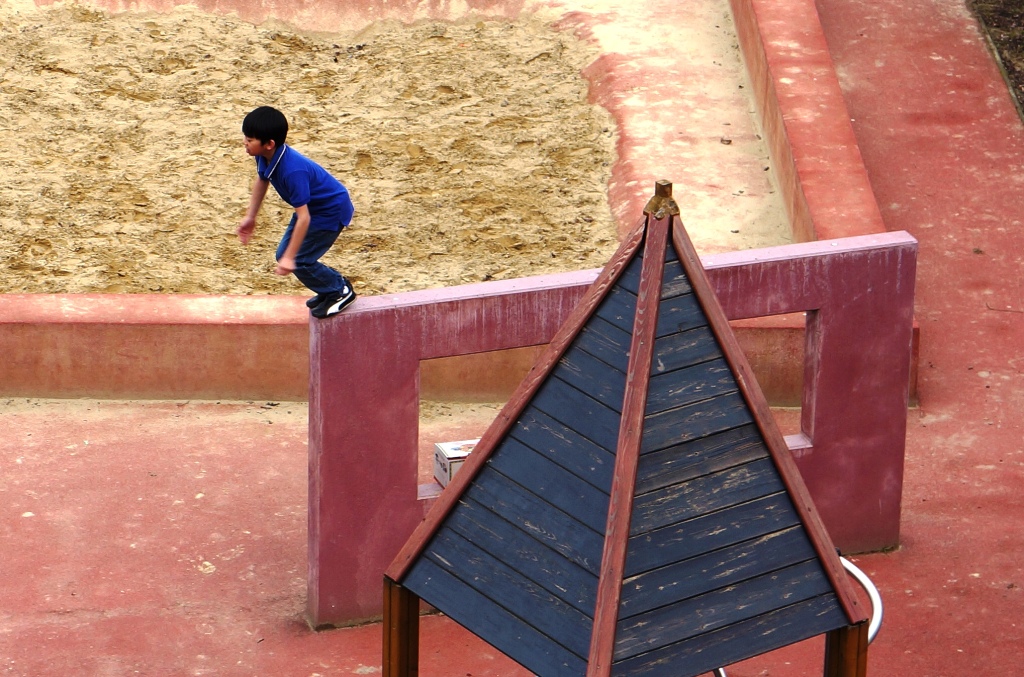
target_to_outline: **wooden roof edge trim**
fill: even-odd
[[[529,372],[483,435],[456,475],[430,508],[424,520],[418,525],[386,571],[387,576],[398,583],[402,580],[433,534],[451,511],[537,390],[631,261],[643,241],[647,222],[644,218],[630,233],[559,329]]]
[[[797,466],[773,417],[766,399],[718,301],[694,248],[681,223],[677,222],[672,232],[673,243],[696,296],[708,319],[713,331],[721,345],[727,361],[736,376],[741,393],[754,414],[755,421],[766,443],[770,455],[793,502],[826,574],[851,625],[864,621],[868,616],[843,568],[833,543],[816,509]]]
[[[649,217],[631,344],[607,521],[588,660],[587,677],[609,677],[613,661],[616,628],[627,549],[639,456],[661,294],[666,248],[672,215],[659,221]]]

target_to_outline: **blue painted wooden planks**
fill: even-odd
[[[423,599],[468,628],[475,634],[499,649],[535,673],[549,677],[578,677],[585,673],[587,662],[489,598],[437,565],[431,558],[420,556],[402,583]]]
[[[506,439],[488,462],[485,472],[492,469],[497,471],[531,493],[599,533],[604,533],[609,496],[542,455],[513,439]]]
[[[665,373],[722,356],[722,351],[713,334],[708,326],[701,326],[693,329],[672,334],[658,339],[655,345],[651,371],[652,375]]]
[[[664,527],[675,523],[784,490],[784,486],[771,460],[764,458],[742,465],[698,477],[688,482],[675,484],[637,496],[634,500],[630,535],[636,535]]]
[[[629,577],[676,562],[719,549],[769,533],[800,524],[798,517],[787,494],[779,492],[755,500],[737,503],[715,512],[700,515],[654,530],[630,534],[625,575]]]
[[[598,445],[575,431],[567,425],[554,419],[535,408],[529,408],[519,419],[511,431],[509,437],[518,441],[551,459],[569,471],[605,493],[609,493],[614,469],[614,453]]]
[[[510,522],[526,533],[595,575],[599,573],[601,555],[603,548],[603,535],[524,489],[496,471],[485,471],[480,474],[465,495],[491,511],[495,516]]]
[[[656,414],[674,408],[737,391],[738,387],[730,366],[722,357],[684,368],[650,377],[646,407],[647,415]]]
[[[720,549],[699,554],[689,559],[683,560],[629,577],[623,582],[619,616],[622,620],[730,585],[736,584],[746,579],[762,575],[816,558],[815,551],[800,527],[793,527],[773,532]]]
[[[425,553],[434,563],[467,587],[473,589],[515,617],[524,621],[542,634],[580,658],[585,658],[589,647],[591,618],[552,594],[542,586],[523,577],[521,573],[468,540],[446,529],[432,540]]]
[[[617,677],[694,677],[708,673],[717,668],[767,652],[776,648],[797,642],[845,625],[847,621],[834,594],[829,593],[788,605],[771,612],[725,626],[699,636],[671,644],[613,663],[611,674]]]
[[[619,661],[678,642],[697,637],[713,630],[756,617],[786,606],[833,592],[818,560],[812,560],[749,579],[631,617],[619,621],[616,637],[615,660]]]
[[[754,421],[751,411],[744,399],[737,391],[736,392],[648,415],[645,419],[641,453],[646,453],[710,435],[748,424]]]

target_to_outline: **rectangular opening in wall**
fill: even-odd
[[[420,499],[438,495],[442,488],[435,478],[435,444],[477,439],[482,435],[526,375],[543,349],[543,345],[499,351],[494,351],[420,361],[420,398],[419,407],[418,482]]]
[[[801,432],[801,410],[805,368],[806,338],[808,313],[802,312],[731,321],[731,325],[739,343],[772,410],[775,419],[783,435],[794,435]]]

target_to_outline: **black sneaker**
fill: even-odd
[[[307,307],[311,309],[315,307],[324,301],[328,294],[318,293],[315,296],[311,297],[305,302]]]
[[[354,290],[350,285],[346,285],[340,293],[334,293],[329,295],[318,305],[311,312],[312,316],[323,319],[339,313],[356,299],[356,295]]]

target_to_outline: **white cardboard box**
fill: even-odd
[[[447,486],[464,462],[466,458],[480,440],[478,439],[449,442],[435,443],[434,464],[434,478],[443,487]]]

